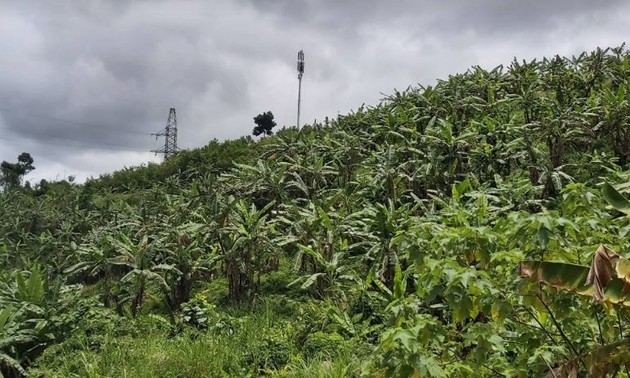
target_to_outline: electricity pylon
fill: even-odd
[[[160,148],[150,151],[156,153],[162,153],[165,160],[174,155],[180,151],[177,145],[177,127],[176,112],[175,108],[170,108],[169,116],[166,127],[162,131],[158,133],[150,134],[156,136],[156,141],[159,136],[164,136],[165,138],[164,146]]]
[[[297,127],[299,130],[300,124],[300,117],[301,97],[301,86],[302,78],[304,71],[305,64],[304,61],[304,54],[302,49],[298,53],[297,67],[299,84],[298,93],[297,117]]]

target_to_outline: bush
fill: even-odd
[[[202,296],[196,296],[189,301],[181,305],[181,319],[184,324],[191,326],[200,330],[208,330],[211,320],[214,314],[215,316],[214,307],[216,306],[209,304]]]
[[[329,358],[339,353],[339,351],[343,349],[346,343],[345,339],[340,335],[336,333],[325,333],[320,331],[308,335],[303,345],[302,350],[305,359],[309,359],[319,357]]]
[[[285,334],[280,330],[276,328],[272,328],[266,330],[259,340],[253,343],[248,351],[245,350],[244,363],[249,366],[256,366],[259,371],[277,370],[280,369],[289,363],[291,355],[290,342]]]
[[[231,316],[226,313],[217,311],[215,305],[209,303],[202,294],[197,294],[195,297],[181,306],[181,312],[178,318],[178,324],[194,328],[202,333],[211,332],[217,335],[230,335],[234,333],[235,327],[243,321],[243,319]]]

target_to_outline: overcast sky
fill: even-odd
[[[528,59],[558,54],[570,55],[599,48],[619,46],[629,38],[630,2],[583,0],[445,0],[433,1],[389,0],[183,0],[179,1],[67,0],[0,0],[0,160],[15,162],[18,154],[26,150],[34,157],[36,170],[27,176],[27,180],[60,179],[71,175],[82,181],[88,177],[160,159],[148,150],[160,147],[161,142],[148,134],[164,129],[171,106],[177,109],[180,148],[200,147],[213,139],[235,138],[252,133],[254,115],[271,109],[279,126],[295,124],[297,99],[296,54],[303,48],[306,62],[302,96],[302,121],[308,123],[355,109],[362,104],[376,105],[383,95],[418,84],[427,85],[477,64],[490,69],[499,64],[508,64],[513,58]]]

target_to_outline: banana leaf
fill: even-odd
[[[611,185],[606,182],[602,187],[602,193],[605,200],[612,206],[617,210],[626,214],[626,215],[630,215],[630,201],[629,201]]]
[[[577,377],[579,368],[579,360],[583,361],[588,370],[587,377],[603,377],[616,372],[630,360],[630,338],[624,338],[622,340],[604,345],[581,355],[579,358],[575,358],[568,361],[556,368],[549,370],[544,378]]]
[[[518,273],[520,277],[535,282],[540,283],[566,291],[573,292],[579,295],[590,296],[599,302],[607,302],[630,307],[630,262],[606,246],[600,245],[596,252],[590,267],[581,265],[561,262],[533,261],[521,261],[518,266]]]

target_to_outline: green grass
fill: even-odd
[[[327,358],[319,357],[307,360],[301,359],[291,363],[287,368],[285,373],[280,376],[295,378],[342,378],[359,376],[361,361],[355,354],[343,349],[337,354]]]
[[[30,372],[32,377],[245,377],[265,376],[288,377],[351,377],[359,370],[361,358],[355,354],[357,349],[351,340],[342,341],[333,353],[304,355],[312,352],[299,339],[312,328],[305,324],[312,321],[298,315],[305,310],[295,302],[279,296],[263,297],[257,307],[236,306],[209,310],[211,321],[207,330],[200,330],[188,327],[175,336],[157,322],[154,329],[145,329],[125,335],[87,334],[80,330],[63,342],[47,349]],[[137,319],[139,323],[146,324],[149,319]],[[131,320],[128,328],[134,327]]]
[[[225,340],[212,337],[203,337],[192,340],[185,337],[168,339],[163,335],[150,335],[135,339],[127,338],[111,339],[97,351],[91,351],[87,346],[82,350],[67,349],[62,346],[53,350],[59,354],[55,356],[45,355],[40,363],[47,367],[34,370],[34,377],[41,373],[48,377],[213,377],[236,376],[246,373],[238,366],[239,351],[235,349],[236,343],[224,344]],[[41,363],[44,361],[52,363]]]
[[[109,339],[98,351],[92,351],[87,344],[80,350],[62,345],[49,349],[39,362],[39,368],[31,370],[31,376],[63,377],[239,377],[269,375],[283,377],[348,377],[358,373],[360,359],[345,350],[334,356],[305,359],[298,354],[287,356],[289,363],[273,367],[274,351],[261,349],[269,344],[259,344],[255,334],[257,330],[251,327],[243,331],[230,337],[219,337],[209,334],[192,339],[187,335],[169,339],[159,334],[134,339],[127,337],[116,339]]]

